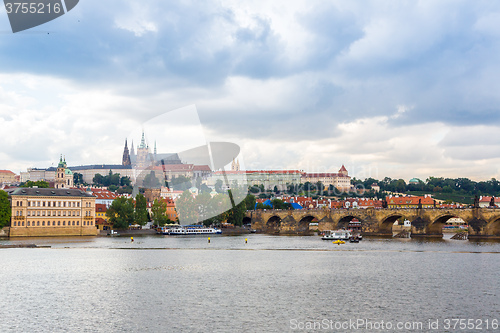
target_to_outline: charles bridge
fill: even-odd
[[[411,237],[443,237],[442,228],[449,219],[456,217],[463,219],[468,226],[469,239],[480,238],[495,238],[500,239],[500,209],[490,208],[459,208],[453,209],[431,208],[386,208],[382,209],[369,208],[365,209],[330,209],[292,210],[261,210],[247,211],[243,223],[251,223],[253,229],[261,233],[292,235],[310,235],[309,224],[314,220],[318,222],[318,226],[314,228],[320,231],[331,230],[346,228],[349,222],[356,217],[361,223],[362,235],[371,236],[392,236],[392,226],[396,220],[405,219],[411,221]]]

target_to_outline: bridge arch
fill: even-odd
[[[280,231],[282,218],[277,215],[273,215],[267,220],[266,224],[266,228],[268,233],[279,233]]]
[[[245,226],[245,224],[249,224],[253,221],[252,220],[250,217],[246,216],[244,217],[243,218],[242,222]]]
[[[337,223],[337,228],[340,229],[347,229],[349,222],[350,222],[354,219],[358,219],[363,225],[363,220],[358,214],[352,213],[354,214],[348,214],[341,216]]]
[[[489,220],[486,226],[486,233],[489,235],[496,237],[500,237],[500,215]]]
[[[448,212],[445,213],[440,215],[435,218],[434,219],[428,226],[428,232],[432,233],[433,234],[437,234],[442,233],[443,229],[443,228],[448,221],[452,218],[459,218],[463,220],[468,225],[468,221],[459,215]]]
[[[298,222],[298,230],[303,231],[308,231],[309,229],[309,225],[315,218],[317,221],[317,217],[311,214],[310,214],[303,216]]]
[[[404,215],[397,213],[399,214],[396,214],[390,215],[382,219],[379,226],[379,231],[382,233],[388,233],[388,234],[393,232],[393,228],[394,224],[397,220],[404,219],[405,217]]]

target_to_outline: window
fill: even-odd
[[[63,216],[66,216],[66,211],[63,211]]]
[[[85,226],[86,225],[86,221],[83,221],[83,225]]]
[[[64,220],[62,224],[64,227],[66,225]]]
[[[32,206],[31,205],[31,202],[29,200],[28,202],[28,207]]]
[[[37,206],[40,207],[40,203],[42,202],[38,201],[37,202]]]
[[[16,226],[16,221],[14,221],[13,224],[13,226]]]
[[[72,223],[73,227],[75,225],[75,221],[73,221]]]
[[[37,211],[37,216],[40,216],[40,211]]]
[[[60,226],[61,222],[59,221],[58,220],[57,225]]]
[[[45,221],[42,221],[42,226],[45,226]]]
[[[63,207],[66,207],[66,202],[63,202]]]
[[[24,226],[24,220],[22,223],[22,226]]]
[[[42,205],[44,208],[46,204],[45,200],[43,203],[42,201]]]
[[[27,226],[30,226],[30,221],[27,221]]]
[[[40,226],[40,221],[37,221],[37,226]]]
[[[58,202],[58,207],[61,207],[61,202]]]
[[[58,216],[61,216],[61,211],[58,211]]]
[[[79,221],[78,222],[77,220],[76,225],[79,226]]]
[[[77,207],[80,207],[80,202],[77,202]]]
[[[56,224],[55,220],[54,222],[53,220],[52,225],[55,226]]]

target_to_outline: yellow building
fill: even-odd
[[[35,188],[16,188],[7,190],[11,201],[12,213],[10,229],[10,237],[17,237],[44,236],[81,236],[96,235],[98,231],[95,225],[95,197],[88,193],[75,189]]]
[[[12,183],[16,182],[16,175],[12,171],[6,170],[0,170],[0,183]]]

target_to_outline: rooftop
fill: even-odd
[[[82,191],[78,189],[66,189],[44,188],[13,188],[7,190],[7,193],[12,196],[12,195],[23,196],[60,197],[62,196],[67,197],[94,197],[90,194]]]

